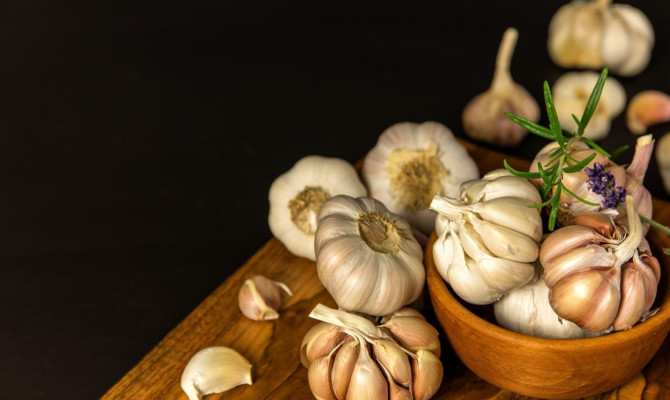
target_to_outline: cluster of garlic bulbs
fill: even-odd
[[[318,304],[309,315],[320,321],[307,332],[303,339],[300,350],[302,363],[308,370],[308,380],[310,388],[317,399],[330,400],[374,400],[403,399],[425,400],[431,398],[439,389],[443,375],[443,368],[439,358],[441,349],[437,330],[428,323],[419,312],[409,308],[404,308],[381,319],[379,324],[365,317],[331,308]]]
[[[541,247],[539,258],[544,268],[544,280],[549,289],[549,300],[554,311],[560,316],[589,331],[600,332],[629,329],[649,311],[654,301],[661,272],[657,259],[653,257],[645,240],[642,226],[632,197],[627,195],[625,204],[628,214],[627,226],[621,225],[605,213],[590,213],[580,215],[573,220],[573,225],[563,227],[548,235]]]
[[[648,65],[655,39],[653,28],[649,20],[641,10],[626,4],[611,4],[611,0],[574,0],[559,9],[553,17],[550,23],[548,37],[548,48],[550,56],[555,63],[562,67],[599,69],[605,66],[615,73],[622,76],[632,76],[638,74]]]
[[[493,171],[480,179],[464,183],[460,200],[439,194],[434,197],[430,207],[439,213],[436,219],[436,232],[438,236],[433,248],[433,255],[436,267],[443,278],[462,299],[473,304],[489,304],[531,280],[534,274],[533,262],[537,259],[539,244],[542,237],[542,222],[538,208],[527,207],[542,202],[537,189],[525,179],[514,176],[502,169]]]

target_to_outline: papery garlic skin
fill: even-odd
[[[319,215],[315,241],[316,265],[319,279],[340,307],[349,311],[355,311],[378,316],[389,314],[417,299],[423,290],[425,279],[422,248],[414,237],[407,221],[399,215],[390,212],[381,202],[369,197],[354,198],[346,195],[338,195],[325,202]]]
[[[648,66],[655,40],[653,28],[649,20],[641,10],[626,4],[610,4],[612,0],[603,0],[591,1],[575,0],[558,9],[549,24],[548,41],[548,49],[551,59],[558,65],[565,68],[576,68],[599,69],[606,66],[614,73],[621,76],[633,76],[638,74]]]
[[[221,393],[243,384],[252,385],[251,365],[241,354],[231,348],[220,346],[203,348],[191,358],[183,371],[181,379],[181,387],[190,400],[201,400],[203,396],[214,393]]]
[[[534,122],[538,122],[540,117],[540,109],[537,103],[527,90],[512,79],[510,71],[510,66],[512,55],[518,36],[518,30],[509,27],[505,32],[496,59],[496,66],[493,81],[489,89],[470,100],[463,110],[462,118],[464,130],[471,138],[501,147],[513,147],[518,145],[529,132],[505,116],[506,111],[523,117]]]
[[[587,104],[592,89],[599,78],[599,74],[593,71],[571,71],[563,74],[557,79],[552,88],[552,96],[561,127],[573,132],[577,131],[578,127],[572,116],[573,114],[580,117]],[[612,76],[606,78],[600,100],[584,132],[584,136],[593,140],[602,140],[609,134],[612,120],[623,112],[626,106],[626,94],[622,85]]]
[[[376,144],[366,155],[364,159],[361,174],[370,196],[382,202],[390,211],[406,218],[410,224],[426,235],[433,233],[435,213],[427,208],[432,198],[437,192],[457,196],[460,192],[460,184],[465,181],[477,178],[479,174],[478,167],[466,150],[447,127],[437,122],[430,121],[422,123],[402,122],[392,125],[380,135]]]
[[[345,160],[314,155],[302,157],[291,169],[274,179],[269,191],[269,212],[268,221],[270,229],[273,235],[286,246],[289,251],[297,256],[315,261],[314,246],[314,236],[316,229],[317,218],[320,207],[328,198],[340,194],[345,194],[357,197],[367,195],[367,190],[359,178],[355,168]]]
[[[271,280],[261,275],[256,275],[244,281],[238,294],[238,302],[241,312],[250,319],[259,321],[264,320],[271,320],[279,318],[278,310],[281,304],[281,289],[289,295],[293,295],[291,291],[284,283]]]

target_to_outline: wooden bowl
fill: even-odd
[[[630,330],[617,332],[593,338],[573,339],[547,339],[515,333],[486,320],[494,321],[492,307],[471,306],[457,298],[440,275],[435,266],[432,254],[432,248],[437,236],[433,233],[427,245],[425,255],[427,285],[436,316],[454,351],[468,368],[481,378],[494,385],[523,395],[551,399],[563,399],[587,397],[611,390],[625,383],[639,373],[659,349],[670,329],[670,262],[667,256],[658,256],[662,269],[662,277],[654,307],[660,307],[658,313],[645,322],[637,324]],[[655,255],[662,254],[659,247],[669,247],[670,243],[658,244],[669,239],[652,229],[648,237]]]

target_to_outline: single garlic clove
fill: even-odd
[[[344,399],[347,393],[352,374],[358,358],[360,343],[359,345],[358,340],[350,336],[348,336],[346,341],[340,347],[335,356],[331,372],[331,380],[333,391],[337,399]]]
[[[396,383],[393,378],[390,374],[386,369],[383,364],[380,364],[380,368],[385,375],[389,385],[389,400],[413,400],[414,398],[410,390]]]
[[[318,358],[313,361],[309,367],[307,376],[309,386],[314,396],[319,400],[337,400],[332,387],[330,378],[332,369],[335,351],[338,349],[336,348],[327,355]]]
[[[181,387],[190,400],[201,400],[204,395],[223,392],[243,384],[252,385],[251,370],[252,366],[243,356],[233,349],[221,346],[203,348],[193,356],[185,367],[181,377]]]
[[[384,376],[374,360],[370,357],[365,339],[363,339],[359,348],[359,355],[352,373],[347,393],[346,400],[388,400],[388,384]]]
[[[416,351],[420,349],[425,349],[433,352],[439,357],[441,351],[440,342],[438,337],[439,333],[432,325],[422,318],[408,317],[394,317],[386,321],[382,326],[390,330],[395,338],[399,341],[402,346],[411,351]]]
[[[497,55],[495,72],[491,86],[487,91],[476,96],[465,106],[462,116],[464,129],[469,136],[477,140],[504,147],[515,147],[529,132],[505,116],[504,112],[510,112],[535,122],[540,119],[540,109],[534,98],[521,86],[513,81],[509,70],[512,54],[514,50],[518,36],[518,30],[509,27],[505,32]]]
[[[382,317],[381,322],[383,324],[391,318],[396,317],[412,317],[416,318],[425,319],[422,313],[415,309],[410,307],[404,307],[392,313]]]
[[[508,228],[514,230],[527,236],[539,243],[543,235],[542,228],[542,220],[537,210],[528,206],[534,204],[524,199],[513,197],[501,197],[479,203],[474,204],[470,206],[472,211],[479,214],[482,220],[488,221]]]
[[[647,133],[648,126],[670,121],[670,96],[663,92],[655,90],[646,90],[635,94],[628,104],[626,112],[626,123],[629,130],[636,135]]]
[[[614,330],[624,330],[632,328],[652,306],[656,296],[658,281],[654,269],[645,263],[637,251],[632,260],[622,266],[621,305],[617,315],[613,323]]]
[[[285,291],[288,295],[292,295],[290,289],[283,283],[271,280],[261,275],[256,275],[245,281],[240,289],[238,296],[239,307],[243,314],[250,319],[258,321],[265,320],[273,320],[279,318],[278,310],[281,304],[281,290]]]
[[[619,288],[620,278],[620,269],[616,266],[606,268],[589,268],[569,275],[557,282],[550,290],[549,298],[551,306],[558,315],[576,324],[587,331],[596,332],[602,332],[611,329],[619,307],[621,297]]]
[[[596,244],[588,244],[582,247],[578,247],[568,251],[548,261],[540,258],[545,270],[544,280],[548,287],[553,288],[560,280],[569,275],[595,267],[605,267],[614,265],[616,258],[613,254],[601,246]],[[560,249],[555,250],[560,251]]]
[[[443,367],[438,356],[425,349],[421,349],[416,352],[416,358],[412,360],[413,379],[412,388],[415,400],[426,400],[432,397],[438,390],[441,384],[443,376]]]
[[[534,262],[538,256],[539,246],[535,241],[527,236],[516,231],[475,217],[469,219],[474,229],[481,237],[486,239],[483,242],[487,249],[496,257],[503,257],[513,261],[528,263]]]
[[[328,354],[344,340],[348,336],[339,327],[325,322],[318,322],[304,336],[301,346],[301,361],[304,367],[308,367],[316,359]]]
[[[410,363],[407,354],[396,344],[389,340],[378,340],[373,343],[373,351],[377,362],[384,366],[395,382],[405,387],[409,387],[411,381],[412,375]]]

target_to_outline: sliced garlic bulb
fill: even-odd
[[[582,113],[585,108],[593,88],[598,80],[599,74],[593,71],[574,71],[565,73],[557,79],[552,88],[552,96],[561,127],[575,133],[578,127],[572,116],[573,114],[580,118]],[[626,104],[626,94],[624,88],[615,78],[607,76],[599,102],[591,119],[584,132],[584,136],[594,140],[602,140],[609,134],[612,120],[624,111]]]
[[[220,346],[203,348],[191,358],[183,371],[181,379],[181,387],[190,400],[201,400],[203,396],[214,393],[221,393],[243,384],[252,385],[251,365],[241,354],[231,348]]]
[[[551,59],[561,67],[599,69],[606,66],[614,73],[623,76],[631,76],[639,74],[648,65],[655,39],[653,28],[649,20],[642,11],[627,4],[610,4],[612,0],[600,0],[594,1],[574,0],[560,8],[552,18],[549,26],[548,41],[548,49]]]
[[[367,197],[354,198],[344,195],[338,195],[327,200],[321,208],[315,239],[316,265],[319,279],[340,307],[349,311],[355,311],[378,316],[391,313],[417,299],[423,290],[425,279],[422,248],[414,237],[406,220],[400,216],[392,213],[380,201]]]
[[[269,212],[268,221],[270,229],[274,236],[285,245],[290,252],[300,257],[315,260],[314,247],[314,237],[319,209],[328,198],[340,194],[345,194],[357,197],[366,195],[367,191],[353,166],[344,160],[313,155],[302,158],[288,171],[276,178],[269,189]]]
[[[437,122],[428,121],[420,124],[408,122],[403,122],[392,125],[380,135],[376,144],[365,156],[362,169],[362,177],[369,191],[369,195],[385,204],[389,210],[406,218],[410,224],[426,235],[433,233],[435,213],[428,209],[432,197],[439,192],[458,198],[461,183],[479,177],[478,167],[466,150],[447,127]]]

